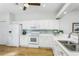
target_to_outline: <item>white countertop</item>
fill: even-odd
[[[70,56],[79,56],[79,52],[77,51],[71,51],[69,50],[58,41],[59,40],[71,41],[77,43],[77,39],[71,38],[72,39],[68,39],[66,34],[62,34],[64,35],[55,36],[55,40],[60,47]]]
[[[78,43],[78,39],[77,36],[72,35],[71,38],[68,38],[68,34],[64,34],[56,36],[58,39],[56,40],[59,40],[70,41],[74,43]]]

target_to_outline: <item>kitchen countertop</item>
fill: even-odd
[[[73,38],[69,39],[67,38],[67,34],[61,34],[63,35],[55,36],[54,35],[55,40],[60,47],[70,56],[79,56],[79,51],[71,51],[69,50],[58,41],[59,40],[71,41],[77,43],[77,38],[76,40],[72,40],[75,38],[71,39]]]
[[[59,40],[70,41],[74,43],[78,43],[78,39],[77,36],[72,35],[71,38],[68,38],[68,34],[64,34],[56,36],[58,39],[56,40]]]

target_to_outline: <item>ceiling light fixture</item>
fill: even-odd
[[[43,4],[43,8],[44,7],[47,5]]]
[[[64,12],[64,14],[67,14],[67,12]]]
[[[16,5],[20,5],[20,10],[21,8],[24,12],[29,6],[40,6],[40,3],[16,3]]]
[[[26,7],[29,7],[28,3],[24,3],[25,8]]]
[[[23,8],[24,7],[20,7],[21,11]]]

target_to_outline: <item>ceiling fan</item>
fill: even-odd
[[[24,12],[26,10],[28,6],[40,6],[42,4],[38,3],[23,3],[22,2],[23,6],[22,8]],[[16,5],[20,5],[21,3],[16,3]]]

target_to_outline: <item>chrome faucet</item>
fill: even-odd
[[[71,38],[71,35],[75,32],[70,32],[68,36],[68,38]],[[78,45],[79,43],[79,33],[76,33],[78,37]]]
[[[70,32],[68,36],[68,38],[70,38],[72,33],[74,32]]]
[[[70,32],[68,36],[68,38],[71,38],[71,35],[75,32]],[[79,33],[75,33],[78,35],[78,45],[79,43]]]

